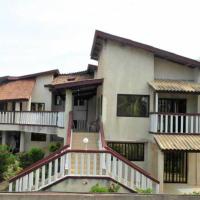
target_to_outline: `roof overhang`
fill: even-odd
[[[168,60],[184,65],[194,68],[195,67],[200,67],[200,62],[199,62],[196,60],[192,59],[176,54],[148,45],[134,41],[121,37],[110,34],[100,31],[96,30],[95,33],[93,41],[93,43],[90,56],[91,56],[91,59],[98,60],[100,51],[101,51],[103,44],[104,41],[108,40],[112,41],[125,45],[132,47],[139,48],[143,49],[154,54],[154,56]]]
[[[196,152],[200,152],[200,135],[164,135],[158,134],[160,135],[154,135],[154,138],[159,147],[162,151],[185,151]]]
[[[150,87],[154,90],[159,93],[183,93],[196,94],[200,94],[200,83],[198,83],[190,81],[172,80],[164,80],[158,79],[160,80],[156,80],[149,82]]]
[[[97,86],[102,84],[103,83],[103,79],[89,79],[87,80],[78,81],[74,82],[70,82],[62,84],[50,85],[46,85],[46,86],[51,88],[52,89],[73,89],[85,87],[90,86]]]

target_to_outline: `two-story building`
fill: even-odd
[[[51,133],[63,138],[65,146],[61,151],[20,174],[10,181],[10,191],[35,191],[47,188],[52,191],[64,191],[59,188],[70,188],[73,184],[77,185],[78,190],[104,179],[118,183],[127,191],[137,192],[137,189],[146,189],[151,188],[153,192],[176,193],[190,193],[194,191],[200,191],[200,174],[199,170],[200,162],[200,119],[199,115],[200,103],[200,62],[147,45],[96,30],[90,57],[98,62],[98,66],[90,65],[86,71],[68,74],[50,73],[50,79],[43,81],[44,99],[38,99],[41,93],[34,91],[38,76],[42,80],[47,75],[42,73],[31,81],[27,91],[29,97],[26,102],[30,111],[31,102],[40,104],[47,101],[48,109],[57,111],[55,123],[37,127],[35,132],[40,133],[43,128],[46,134]],[[23,139],[22,132],[34,132],[35,128],[24,123],[20,124],[17,114],[19,109],[23,108],[23,105],[15,103],[15,117],[11,116],[12,120],[18,120],[15,126],[20,130]],[[5,77],[0,88],[0,100],[1,98],[1,87],[14,83]],[[5,144],[5,131],[2,127],[12,127],[8,124],[1,124],[2,135],[2,140]],[[88,182],[84,186],[77,179],[85,178]],[[41,123],[41,117],[35,117],[26,120],[37,120]],[[88,145],[81,140],[85,137],[89,138]],[[43,105],[33,105],[34,109],[39,109]],[[19,78],[21,82],[27,79]],[[47,125],[53,125],[53,130],[49,131],[52,127]],[[76,178],[76,182],[69,182]],[[33,182],[33,173],[36,177]]]

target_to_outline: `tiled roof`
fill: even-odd
[[[199,151],[200,149],[200,135],[154,135],[154,138],[157,143],[159,146],[161,150],[177,150],[194,151]]]
[[[149,82],[149,84],[154,90],[158,91],[179,92],[196,93],[200,93],[200,83],[196,83],[191,81],[187,81],[171,80],[155,80],[151,82]]]
[[[74,73],[70,74],[60,75],[53,79],[55,80],[52,81],[52,85],[56,85],[68,83],[71,83],[85,80],[89,80],[93,79],[93,76],[89,74],[85,73]]]
[[[7,100],[20,100],[18,99],[28,100],[31,96],[33,88],[35,84],[35,80],[33,79],[31,79],[26,80],[21,80],[13,81],[0,85],[0,101]]]

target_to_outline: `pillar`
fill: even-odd
[[[6,132],[4,131],[2,131],[2,145],[6,145],[6,141],[7,143],[6,138]]]
[[[155,112],[158,112],[158,93],[156,91],[155,96],[155,107],[154,105]]]
[[[25,134],[26,133],[22,132],[20,134],[20,152],[24,152],[25,150]]]
[[[16,102],[15,105],[15,111],[20,111],[20,102]]]
[[[157,170],[158,172],[157,177],[160,182],[160,188],[159,186],[160,193],[163,193],[163,189],[164,175],[164,153],[159,149],[158,148],[158,153],[157,164],[158,162],[157,166]]]
[[[65,107],[65,123],[66,125],[65,130],[67,130],[68,126],[69,116],[69,112],[72,111],[73,107],[72,96],[72,91],[70,90],[66,90],[66,94]],[[64,144],[66,144],[67,135],[65,134],[64,137]],[[66,131],[64,132],[66,133]]]

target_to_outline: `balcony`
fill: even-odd
[[[0,112],[0,124],[5,124],[10,125],[8,124],[15,125],[23,125],[27,126],[28,125],[39,126],[56,127],[63,128],[64,126],[64,112],[58,112],[44,111],[40,112],[24,111],[15,111],[11,112],[7,111]]]
[[[150,132],[153,133],[173,134],[200,134],[200,114],[198,113],[159,113],[155,112],[150,114]]]

